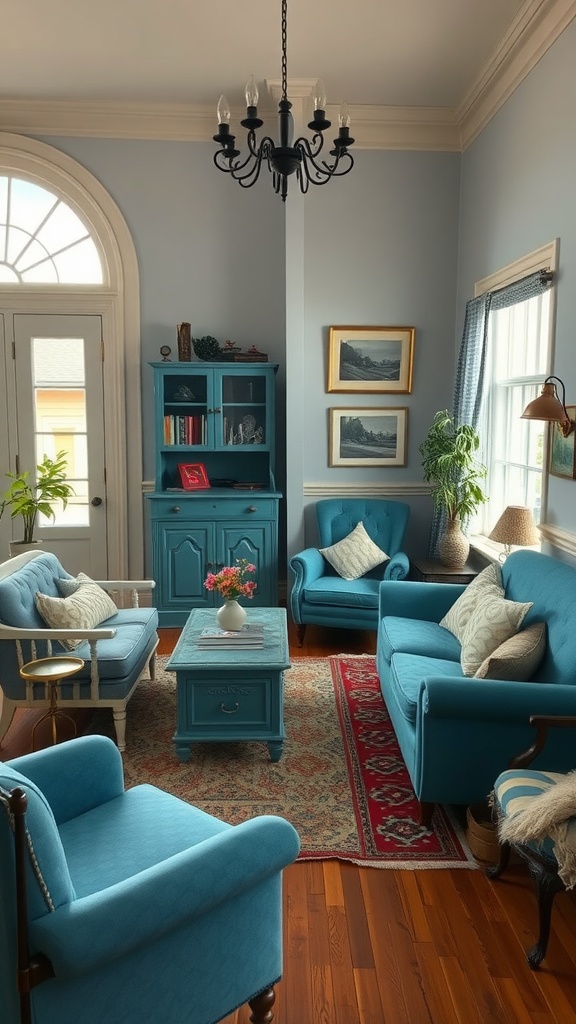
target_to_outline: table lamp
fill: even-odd
[[[530,546],[539,543],[539,535],[530,509],[522,506],[507,506],[489,535],[489,539],[504,544],[504,550],[499,557],[499,561],[505,561],[511,551],[511,546]]]

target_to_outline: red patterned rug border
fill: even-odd
[[[384,858],[375,847],[370,815],[362,768],[350,713],[350,706],[345,693],[341,669],[347,662],[362,661],[368,664],[375,674],[376,670],[374,657],[369,655],[342,655],[329,657],[330,670],[339,722],[344,742],[344,752],[356,818],[360,850],[356,855],[348,852],[324,854],[317,851],[309,853],[302,851],[299,859],[306,860],[325,859],[329,857],[340,859],[359,865],[387,869],[424,870],[462,868],[476,870],[480,867],[469,848],[460,824],[451,808],[443,806],[435,810],[433,822],[434,830],[445,842],[451,832],[455,839],[460,856],[448,860],[441,852],[435,857],[424,857],[417,853],[404,859]]]

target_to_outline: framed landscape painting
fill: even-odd
[[[359,409],[331,408],[330,413],[329,463],[330,467],[345,466],[353,467],[364,466],[369,467],[376,466],[398,467],[406,465],[407,431],[408,408],[365,408]]]
[[[373,327],[333,326],[329,330],[328,373],[328,392],[385,393],[409,394],[412,390],[413,353],[415,329],[411,327]]]
[[[549,453],[549,470],[550,474],[570,479],[576,479],[575,448],[575,434],[574,429],[566,439],[555,422],[550,424]],[[571,421],[576,419],[576,406],[567,406],[566,410]]]

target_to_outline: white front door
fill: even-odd
[[[67,477],[75,492],[65,509],[57,507],[54,521],[45,517],[38,519],[35,535],[47,549],[55,553],[68,571],[76,575],[80,570],[97,579],[107,579],[107,514],[104,449],[103,360],[101,316],[94,315],[49,315],[16,313],[13,317],[15,409],[16,431],[12,433],[9,446],[10,469],[30,470],[32,478],[36,466],[46,454],[52,458],[62,449],[66,454]],[[15,520],[11,538],[18,541],[21,521]]]

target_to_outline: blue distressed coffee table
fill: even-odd
[[[177,723],[173,740],[177,757],[183,762],[188,761],[193,742],[258,740],[267,742],[271,760],[278,761],[282,754],[285,735],[283,715],[283,671],[290,666],[288,647],[286,610],[282,608],[248,608],[247,623],[262,622],[264,629],[264,646],[260,649],[245,650],[231,649],[200,649],[196,642],[202,629],[216,625],[216,609],[193,609],[165,669],[176,673],[177,691]]]

